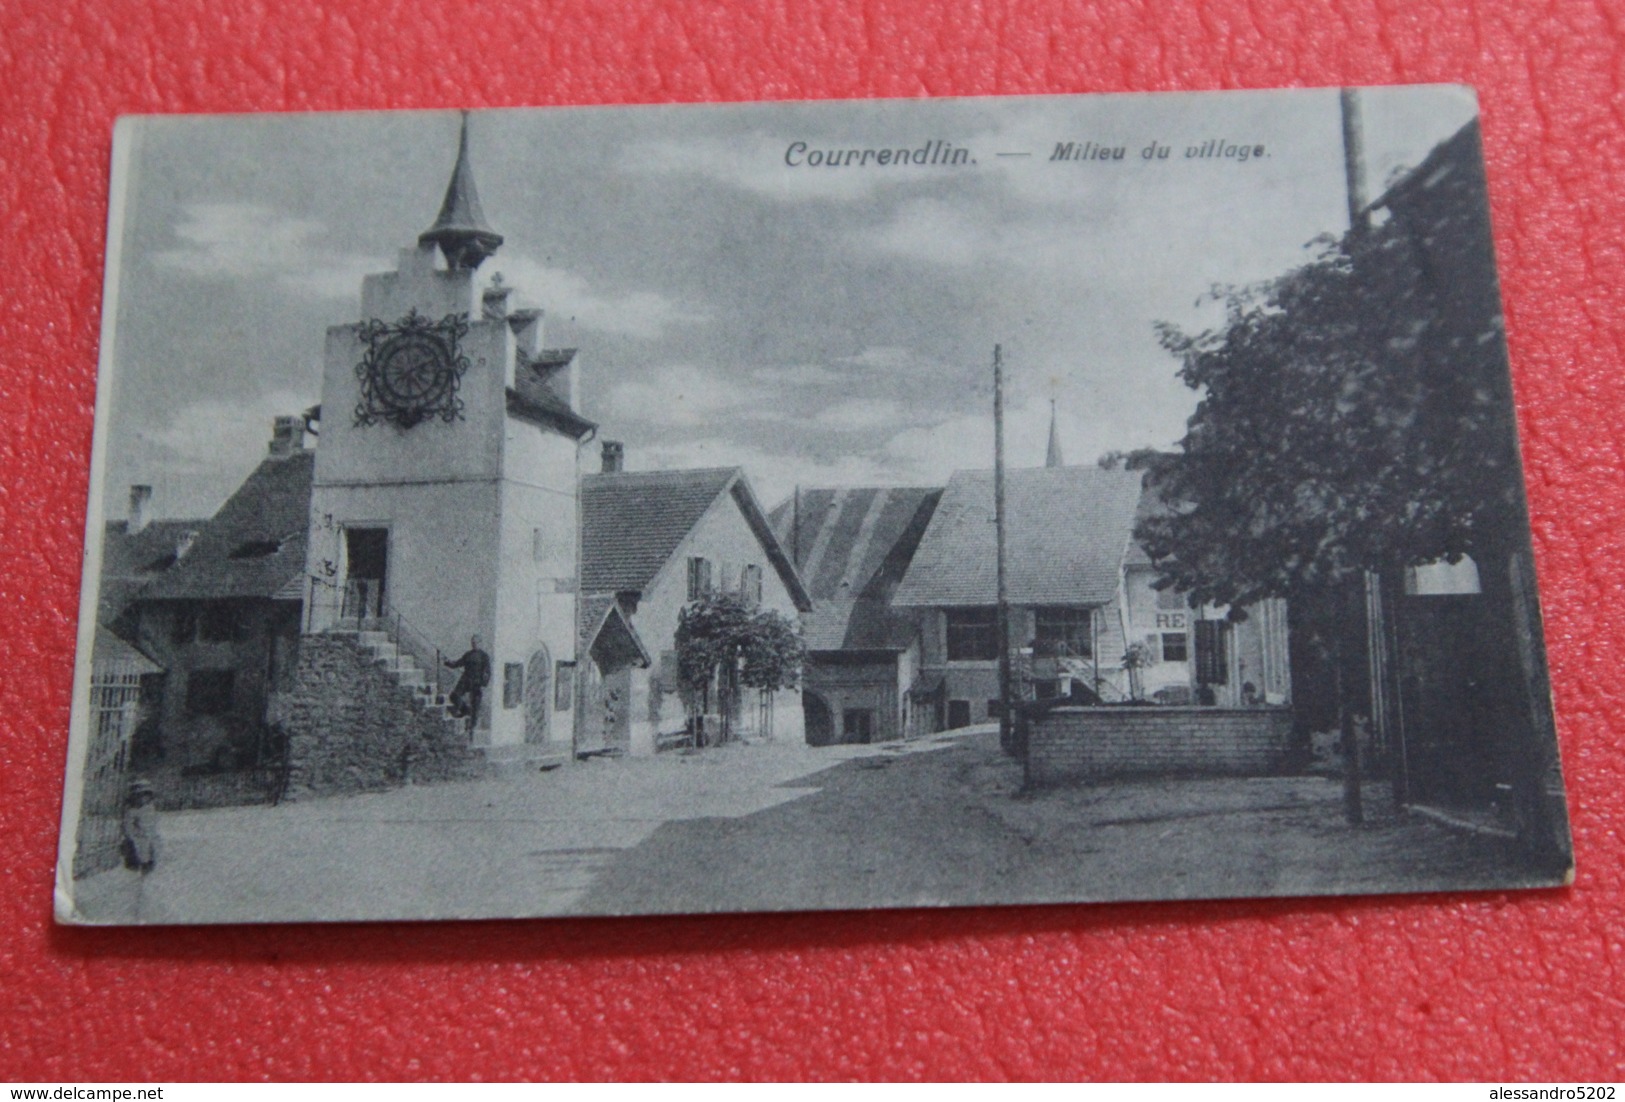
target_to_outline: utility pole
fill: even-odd
[[[1343,640],[1347,632],[1346,618],[1353,600],[1339,600],[1339,644],[1336,651],[1338,666],[1335,679],[1340,713],[1345,818],[1352,826],[1363,822],[1360,733],[1353,722],[1347,687],[1348,678],[1343,666],[1348,649]],[[1363,236],[1368,227],[1363,138],[1358,91],[1352,88],[1344,88],[1339,92],[1345,165],[1346,195],[1351,237]],[[1370,687],[1369,723],[1374,726],[1382,722],[1378,712],[1381,695],[1377,672],[1379,633],[1374,629],[1380,622],[1380,612],[1374,602],[1380,600],[1380,591],[1369,571],[1363,575],[1366,616],[1368,683]]]
[[[995,345],[993,354],[994,394],[995,460],[994,485],[996,541],[996,632],[999,651],[1000,746],[1004,753],[1013,755],[1018,752],[1012,719],[1012,705],[1009,612],[1007,584],[1004,445],[1003,376],[1001,345]]]

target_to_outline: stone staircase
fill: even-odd
[[[437,689],[435,671],[425,669],[416,657],[401,648],[389,632],[361,625],[353,620],[341,620],[328,630],[328,634],[351,640],[369,654],[373,662],[399,684],[410,691],[418,705],[425,711],[437,715],[448,724],[461,724],[452,714],[448,696]]]
[[[326,634],[350,639],[371,657],[374,664],[411,693],[417,708],[438,717],[455,736],[466,738],[466,720],[452,715],[448,695],[437,687],[436,671],[426,669],[416,656],[400,646],[388,631],[351,620],[340,620]],[[476,731],[470,748],[479,755],[486,775],[529,772],[547,765],[561,764],[568,760],[568,750],[550,746],[518,745],[493,746],[479,742],[488,732]]]

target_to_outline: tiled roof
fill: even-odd
[[[582,550],[581,589],[586,594],[644,590],[705,512],[738,474],[737,467],[687,470],[596,474],[583,477],[581,495]]]
[[[272,598],[304,571],[314,452],[304,451],[285,458],[266,458],[204,526],[188,553],[139,593],[140,599]]]
[[[547,376],[568,365],[574,358],[576,349],[546,349],[529,361],[522,358],[516,369],[515,386],[507,391],[507,409],[516,416],[557,427],[578,439],[596,427],[595,423],[581,416],[546,383]]]
[[[802,581],[773,533],[739,467],[669,471],[625,472],[588,475],[582,479],[581,500],[582,549],[581,590],[585,595],[645,590],[718,496],[730,492],[799,607],[809,602]]]
[[[774,510],[772,519],[776,534],[797,561],[814,602],[812,611],[802,618],[807,645],[812,650],[864,649],[899,650],[907,647],[917,632],[913,618],[890,609],[890,597],[903,576],[943,491],[937,488],[806,489]]]
[[[209,522],[205,519],[152,520],[134,535],[129,534],[127,521],[108,522],[104,527],[98,601],[98,624],[113,625],[140,590],[176,564],[176,549],[187,533],[200,531]]]
[[[95,630],[92,653],[93,664],[101,669],[125,675],[143,675],[163,672],[163,668],[137,647],[116,635],[106,628],[99,625]]]
[[[1116,593],[1141,494],[1143,472],[1115,471],[1083,466],[1009,470],[1006,477],[1008,596],[1013,605],[1097,606],[1111,601]],[[901,606],[974,606],[994,604],[997,595],[993,478],[992,471],[960,471],[950,481],[892,603]]]

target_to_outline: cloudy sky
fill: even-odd
[[[1195,403],[1152,331],[1159,318],[1193,329],[1213,321],[1210,287],[1269,278],[1304,260],[1309,240],[1346,227],[1339,96],[1312,92],[476,112],[470,125],[474,170],[488,219],[508,240],[480,277],[501,273],[523,303],[546,309],[548,344],[580,347],[582,411],[627,445],[629,469],[742,464],[768,505],[800,485],[940,484],[954,468],[991,466],[991,350],[1004,345],[1011,463],[1041,464],[1052,398],[1068,462],[1090,462],[1105,450],[1174,443]],[[105,469],[112,514],[130,482],[152,482],[161,515],[208,515],[262,457],[272,417],[317,403],[324,327],[357,320],[361,275],[386,269],[434,218],[455,156],[458,115],[437,113],[149,118],[128,129],[120,260]],[[1363,92],[1371,193],[1473,117],[1468,93],[1437,88]],[[916,148],[938,139],[969,151],[964,166],[813,168],[785,164],[791,142],[813,149]],[[1056,143],[1124,146],[1123,161],[1051,162]],[[1209,140],[1266,147],[1262,159],[1186,158],[1186,150]],[[1169,148],[1166,160],[1141,156],[1154,141]]]

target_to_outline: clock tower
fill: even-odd
[[[454,168],[437,218],[399,258],[396,270],[364,277],[359,321],[328,329],[310,526],[306,631],[338,629],[382,631],[423,665],[464,654],[474,636],[491,658],[492,673],[471,738],[479,745],[569,744],[572,715],[555,715],[574,695],[557,679],[574,676],[578,452],[596,428],[576,411],[576,351],[544,347],[541,310],[513,310],[500,275],[482,282],[479,273],[504,242],[486,221],[474,181],[465,113]]]

